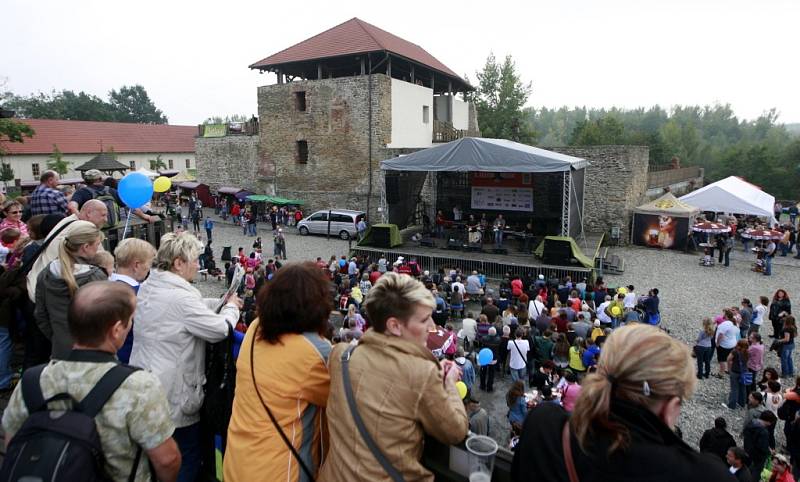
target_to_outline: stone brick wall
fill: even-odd
[[[268,188],[267,183],[257,175],[259,163],[258,156],[259,136],[228,136],[217,138],[197,138],[195,144],[197,171],[197,181],[210,186],[212,191],[222,186],[239,187],[259,193],[265,193]]]
[[[368,76],[351,77],[293,82],[259,87],[258,92],[259,115],[261,125],[258,175],[266,181],[274,183],[276,195],[286,197],[306,200],[306,212],[328,208],[366,209],[370,184],[369,179]],[[380,199],[380,161],[391,156],[385,147],[391,140],[391,81],[386,75],[376,74],[372,76],[372,195],[369,203],[371,214],[376,214]],[[308,159],[306,163],[300,163],[297,154],[297,141],[306,141],[308,145]],[[295,102],[297,92],[305,92],[306,110],[300,112]]]
[[[629,238],[629,231],[633,208],[647,201],[649,154],[649,148],[645,146],[589,146],[587,147],[556,147],[549,150],[587,159],[590,163],[586,171],[584,199],[584,228],[586,233],[594,233],[610,232],[611,225],[619,225],[621,232],[620,242],[626,243]]]

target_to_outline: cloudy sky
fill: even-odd
[[[197,124],[210,115],[256,114],[256,86],[275,82],[274,76],[248,70],[247,65],[355,16],[422,46],[457,73],[474,78],[491,50],[499,57],[512,55],[524,80],[534,83],[530,106],[638,107],[656,105],[730,103],[740,118],[752,119],[774,106],[783,122],[800,122],[800,64],[797,51],[800,2],[793,0],[742,1],[738,0],[595,0],[416,2],[355,1],[141,0],[135,2],[79,0],[2,0],[3,38],[0,50],[0,81],[5,80],[5,89],[20,94],[63,89],[81,90],[106,98],[108,90],[137,83],[144,85],[157,106],[167,114],[171,124]]]

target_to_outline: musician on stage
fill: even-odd
[[[482,213],[480,221],[480,225],[481,229],[485,232],[487,231],[489,227],[489,222],[486,213]]]
[[[481,241],[481,232],[478,226],[478,222],[473,214],[470,214],[467,223],[467,237],[468,243],[473,244],[479,244]]]
[[[533,230],[532,223],[528,222],[525,227],[523,234],[523,252],[530,254],[531,252],[531,246],[533,239],[533,234],[534,236]]]
[[[504,219],[502,214],[498,214],[493,224],[495,248],[502,248],[503,239],[504,231],[506,224],[506,220]]]
[[[435,221],[436,227],[436,236],[439,238],[444,238],[445,218],[442,211],[440,209],[437,213]]]

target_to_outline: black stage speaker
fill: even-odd
[[[564,265],[569,266],[571,264],[572,254],[570,242],[546,239],[543,252],[542,260],[544,264],[555,265]]]
[[[388,249],[391,248],[391,232],[388,227],[374,226],[371,229],[371,236],[369,241],[369,245],[375,247],[384,248]]]
[[[457,250],[461,249],[461,242],[457,240],[453,239],[449,239],[445,248],[445,249],[452,250]]]
[[[420,241],[420,245],[423,246],[430,247],[434,247],[436,246],[435,241],[433,238],[428,235],[425,235]]]
[[[508,250],[505,248],[501,248],[503,247],[497,248],[496,247],[492,249],[492,253],[497,254],[507,255],[508,254]]]

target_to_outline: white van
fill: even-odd
[[[361,211],[335,209],[337,210],[325,210],[317,211],[300,221],[297,225],[298,230],[301,235],[314,234],[328,234],[329,214],[330,214],[330,234],[345,240],[356,237],[357,233],[357,224],[366,214]]]

